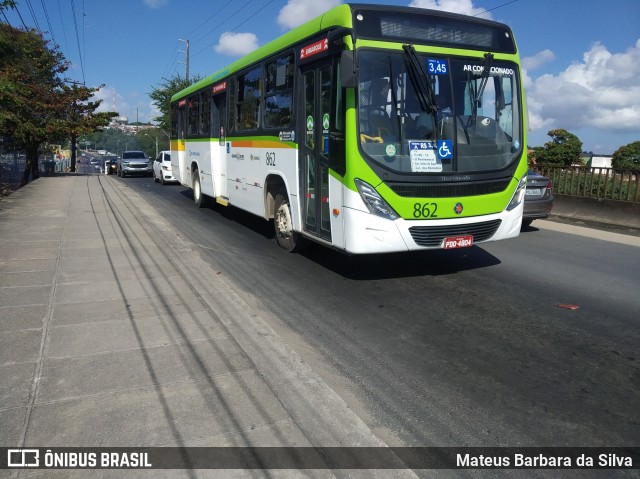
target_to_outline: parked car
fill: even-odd
[[[176,178],[172,175],[172,169],[170,151],[161,151],[156,158],[153,163],[153,177],[155,182],[159,182],[163,185],[170,182],[177,182]]]
[[[152,170],[149,158],[143,151],[133,150],[123,151],[121,159],[118,162],[117,174],[121,177],[132,175],[151,176]]]
[[[524,211],[522,223],[523,228],[530,226],[533,220],[548,218],[553,205],[552,181],[548,178],[539,174],[532,170],[528,170],[526,192],[525,190]]]

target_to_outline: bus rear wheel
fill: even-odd
[[[298,233],[293,230],[293,225],[290,204],[288,197],[284,194],[280,193],[275,197],[274,228],[278,245],[289,252],[296,252],[304,249],[307,245],[307,240]]]

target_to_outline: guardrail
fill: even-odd
[[[558,194],[599,199],[608,199],[631,202],[640,203],[640,172],[634,171],[582,166],[569,167],[550,165],[536,165],[533,170],[550,178],[553,182],[553,191]]]

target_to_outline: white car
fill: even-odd
[[[163,185],[170,182],[177,182],[176,178],[172,175],[172,168],[170,155],[170,151],[161,151],[156,158],[153,163],[153,177],[155,182],[159,182]]]

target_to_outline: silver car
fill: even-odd
[[[152,170],[149,158],[144,151],[132,150],[122,152],[122,156],[118,163],[117,174],[121,177],[133,175],[144,176],[151,176]]]

